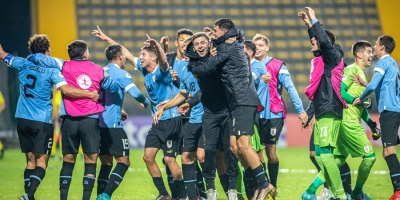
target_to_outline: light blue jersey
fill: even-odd
[[[188,62],[184,60],[186,59],[178,60],[176,57],[172,67],[173,70],[178,73],[178,77],[181,79],[182,79],[187,70],[187,68]]]
[[[181,79],[180,86],[180,92],[184,93],[188,93],[192,96],[196,94],[200,89],[197,80],[193,75],[187,68],[186,65],[181,72],[182,74],[180,78]],[[202,123],[202,116],[204,112],[203,106],[200,102],[193,107],[192,106],[189,121],[189,123]]]
[[[103,113],[100,114],[99,119],[100,120],[99,124],[101,128],[122,128],[123,126],[121,116],[121,111],[125,93],[128,93],[139,102],[148,106],[149,102],[136,86],[133,82],[130,74],[115,64],[110,63],[102,69],[111,77],[116,84],[118,84],[119,88],[118,92],[111,93],[103,90],[102,89],[99,95],[100,97],[99,101],[103,104],[105,109]]]
[[[163,71],[158,65],[151,74],[146,71],[148,70],[141,68],[141,64],[139,59],[135,58],[138,68],[142,73],[144,77],[144,82],[149,100],[150,100],[151,104],[152,116],[158,109],[155,107],[159,104],[165,101],[172,99],[179,91],[177,87],[173,85],[172,79],[169,70]],[[175,117],[180,116],[179,111],[178,113],[176,105],[175,107],[165,110],[163,115],[161,116],[160,120],[166,120]]]
[[[363,93],[360,97],[360,99],[363,99],[373,92],[375,92],[376,96],[376,100],[378,105],[378,110],[380,113],[386,110],[394,112],[400,112],[400,89],[399,70],[396,61],[389,55],[385,55],[377,62],[374,71],[374,75],[370,83],[368,84]]]
[[[286,66],[282,65],[278,74],[278,88],[277,86],[279,98],[282,98],[282,88],[284,87],[288,93],[291,99],[298,114],[299,114],[305,111],[304,110],[302,102],[292,81],[290,77],[289,71],[288,71]],[[276,113],[271,112],[270,107],[269,89],[264,89],[263,93],[268,93],[266,94],[262,94],[262,98],[259,93],[259,95],[261,102],[265,109],[261,112],[259,112],[259,118],[268,119],[283,118],[284,116],[284,112]],[[268,63],[273,58],[268,56],[263,60],[264,65]]]
[[[20,95],[18,101],[15,117],[47,123],[52,123],[52,101],[53,85],[56,85],[57,88],[68,83],[64,79],[58,66],[44,66],[20,57],[14,57],[9,53],[5,59],[5,63],[18,71],[20,84]],[[43,58],[45,57],[42,53]]]

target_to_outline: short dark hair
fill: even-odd
[[[220,29],[223,29],[228,30],[232,28],[235,28],[235,24],[234,23],[231,19],[227,18],[221,18],[217,20],[214,23],[215,26],[219,26]]]
[[[36,34],[30,38],[28,42],[28,47],[29,51],[33,54],[36,53],[41,53],[45,54],[48,49],[49,51],[50,46],[50,42],[48,36],[43,34]]]
[[[249,56],[254,56],[256,52],[256,48],[257,49],[255,44],[250,40],[246,40],[244,43],[245,48],[249,49],[253,52],[252,55]]]
[[[332,45],[334,45],[336,41],[336,37],[335,36],[331,31],[327,30],[325,30],[325,32],[327,35]]]
[[[396,44],[396,43],[393,37],[387,35],[383,35],[378,37],[379,43],[385,47],[385,49],[386,53],[391,54],[395,48]]]
[[[155,47],[145,46],[140,49],[143,50],[144,50],[157,56],[158,56],[158,52],[156,48]]]
[[[354,57],[357,57],[357,53],[361,51],[364,51],[366,47],[372,47],[371,43],[368,43],[370,42],[363,40],[359,40],[361,41],[358,41],[352,45],[352,49],[351,51]]]
[[[122,46],[119,44],[112,44],[114,45],[109,45],[105,50],[105,54],[108,60],[109,61],[110,61],[116,58],[123,53]]]
[[[176,41],[180,35],[184,34],[192,36],[193,34],[193,33],[190,29],[182,28],[183,29],[179,29],[177,32],[176,37]]]
[[[68,50],[68,54],[71,60],[78,59],[83,59],[84,54],[88,48],[87,43],[85,41],[81,40],[75,40],[69,44],[67,48]]]

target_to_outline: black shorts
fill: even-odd
[[[79,145],[81,144],[84,154],[91,153],[99,153],[100,139],[100,132],[99,121],[97,118],[81,117],[76,117],[64,116],[62,126],[61,128],[62,132],[62,152],[65,156],[65,154],[78,154]]]
[[[385,111],[381,113],[380,114],[380,118],[379,118],[382,134],[381,138],[383,147],[395,146],[399,143],[398,128],[399,130],[400,120],[400,114],[399,112]]]
[[[200,142],[201,144],[202,142],[200,139],[202,132],[202,124],[200,123],[188,123],[183,130],[183,152],[196,152]]]
[[[238,136],[243,135],[252,135],[254,132],[254,124],[256,123],[256,119],[257,107],[249,106],[236,106],[232,111],[232,120],[233,130],[232,135]]]
[[[164,156],[175,157],[179,154],[180,141],[181,140],[180,135],[182,123],[181,117],[175,117],[173,118],[159,121],[157,124],[153,124],[148,133],[145,143],[145,148],[157,148],[163,150]]]
[[[284,123],[284,119],[282,118],[277,118],[273,119],[259,119],[259,132],[261,144],[277,144],[278,141],[283,128]]]
[[[230,136],[232,132],[232,121],[229,112],[225,112],[215,113],[208,112],[204,112],[202,119],[202,134],[204,145],[203,147],[214,148],[224,151],[224,149],[230,149]]]
[[[123,128],[101,128],[100,131],[101,138],[100,145],[100,155],[125,156],[129,156],[129,144],[127,135]]]
[[[51,154],[51,150],[53,141],[53,132],[54,128],[52,124],[20,118],[17,118],[17,129],[21,150],[24,153],[31,152],[43,154]]]

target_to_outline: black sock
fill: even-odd
[[[176,199],[186,199],[186,195],[187,197],[186,193],[184,180],[183,179],[181,180],[175,180],[175,187],[177,191],[178,194],[178,198]],[[195,191],[196,193],[196,190]]]
[[[230,188],[229,187],[230,185],[229,180],[229,176],[226,174],[222,174],[224,175],[219,175],[220,182],[225,193],[227,193]]]
[[[267,170],[266,167],[266,166],[265,162],[261,162],[261,164],[265,172]]]
[[[206,197],[205,188],[204,182],[203,179],[202,171],[199,165],[201,165],[201,164],[199,161],[196,166],[197,185],[198,195],[200,195],[202,197]]]
[[[24,191],[27,192],[27,189],[30,182],[30,176],[33,175],[34,171],[34,169],[25,169],[24,172]]]
[[[174,180],[171,172],[168,166],[168,165],[165,164],[164,159],[163,162],[166,168],[167,179],[168,183],[171,193],[171,197],[173,198],[177,198],[178,195]]]
[[[268,163],[268,171],[269,173],[270,183],[277,188],[277,180],[279,169],[279,162],[275,163]]]
[[[85,171],[83,179],[83,196],[82,200],[89,200],[93,189],[96,177],[95,178],[96,172],[96,164],[93,164],[85,163]]]
[[[165,187],[162,177],[153,177],[152,180],[153,178],[153,182],[154,184],[158,190],[160,195],[169,195]]]
[[[251,169],[250,167],[245,170],[243,175],[244,175],[243,179],[245,187],[245,191],[248,198],[251,199],[251,198],[254,194],[256,187],[256,185],[253,178],[253,174]]]
[[[39,185],[42,181],[45,175],[45,169],[42,168],[37,166],[34,171],[32,175],[30,177],[30,183],[27,189],[27,191],[28,197],[32,198],[37,189]]]
[[[72,178],[72,174],[75,164],[76,163],[63,162],[63,165],[60,174],[60,183],[59,181],[60,187],[60,200],[67,200],[68,198],[68,193],[70,185]]]
[[[251,171],[253,172],[253,176],[254,180],[256,180],[258,187],[268,187],[269,184],[267,178],[265,174],[265,172],[262,167],[262,165],[261,165]]]
[[[109,176],[112,168],[112,165],[101,165],[100,172],[97,179],[97,195],[103,193],[107,185],[109,180]]]
[[[316,161],[315,156],[310,156],[310,159],[316,168],[317,168],[318,172],[321,170],[321,169],[317,162]]]
[[[128,169],[128,165],[127,165],[123,163],[117,163],[117,164],[110,176],[109,181],[105,190],[104,189],[104,193],[108,194],[111,197],[113,193],[117,188],[122,181],[125,174]]]
[[[182,164],[182,171],[184,179],[184,183],[186,188],[186,192],[188,197],[190,200],[195,199],[197,198],[196,181],[197,183],[196,168],[196,164],[195,162],[191,164]]]
[[[351,180],[351,176],[350,169],[346,161],[344,165],[343,165],[339,168],[341,176],[343,187],[344,189],[347,194],[351,194],[352,193]]]
[[[228,177],[229,181],[229,188],[227,189],[235,189],[237,188],[236,184],[237,186],[237,176],[229,176],[228,174],[229,179]]]
[[[385,159],[387,163],[390,173],[393,187],[395,191],[399,191],[400,189],[400,176],[397,175],[400,174],[400,164],[396,154],[391,154],[387,156],[386,155]],[[398,176],[393,176],[396,175]]]

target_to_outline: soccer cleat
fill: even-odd
[[[26,192],[25,194],[24,194],[18,198],[20,199],[18,200],[29,200],[29,198]]]
[[[360,200],[372,200],[372,198],[371,198],[364,193],[362,192],[358,194],[351,194],[351,198],[349,199]]]
[[[236,189],[229,189],[227,193],[228,193],[228,199],[231,200],[238,200],[237,191]]]
[[[216,190],[212,189],[208,189],[206,193],[207,193],[207,199],[210,200],[217,200],[218,194]]]
[[[171,197],[168,195],[161,195],[161,194],[154,200],[171,200]]]
[[[317,200],[326,200],[331,198],[332,196],[330,190],[327,188],[323,188],[321,192],[317,198]]]
[[[391,196],[389,200],[400,200],[400,191],[398,190],[399,191],[395,191],[395,193]]]
[[[304,191],[302,195],[301,196],[302,200],[317,200],[317,198],[315,194],[310,194],[305,191]]]
[[[274,200],[276,195],[276,188],[271,184],[269,184],[268,187],[264,188],[260,188],[257,190],[259,190],[257,198],[257,200]]]
[[[108,194],[104,193],[103,193],[99,195],[98,195],[96,200],[111,200],[111,198]]]

